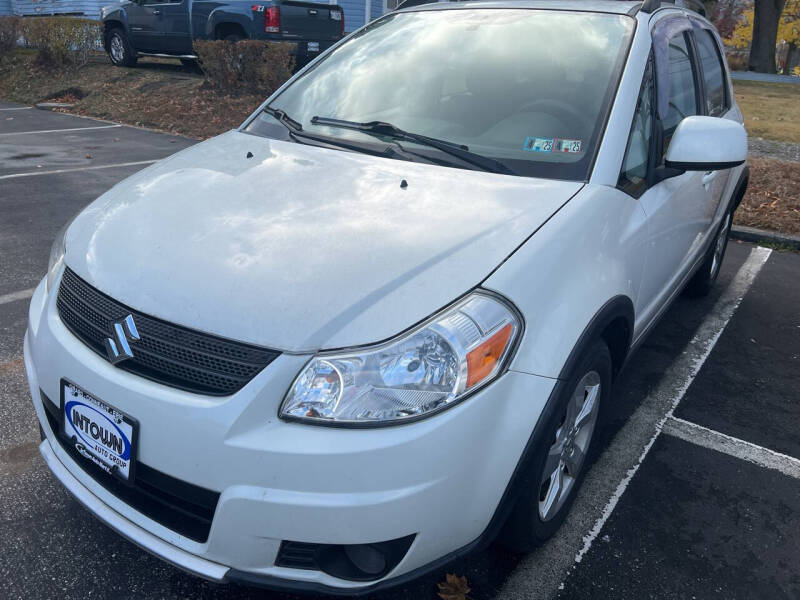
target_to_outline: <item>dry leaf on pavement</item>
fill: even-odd
[[[443,600],[469,600],[466,594],[471,591],[465,576],[459,577],[454,574],[447,573],[445,582],[438,583],[439,590],[438,595]]]

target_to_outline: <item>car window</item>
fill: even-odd
[[[270,103],[270,108],[284,110],[305,132],[372,144],[381,151],[394,140],[368,135],[364,132],[312,122],[314,115],[361,123],[376,121],[388,122],[403,130],[467,146],[469,150],[501,162],[520,175],[586,181],[626,55],[635,23],[630,17],[608,14],[532,9],[460,9],[424,11],[388,14],[342,44],[284,90]],[[244,129],[253,134],[274,135],[275,118],[263,113]],[[401,140],[403,148],[441,161],[448,158],[438,150]]]
[[[707,114],[711,116],[719,116],[725,113],[728,108],[726,99],[725,82],[725,72],[721,60],[717,44],[709,30],[697,30],[695,34],[705,87],[706,107]]]
[[[685,118],[697,114],[697,93],[693,71],[693,67],[686,33],[682,33],[670,39],[668,51],[669,87],[669,107],[666,114],[662,116],[663,138],[663,153],[665,153],[672,135],[680,122]]]
[[[654,106],[653,81],[653,67],[651,58],[647,67],[638,99],[621,172],[618,187],[637,198],[646,188],[646,181],[650,148],[653,132]]]

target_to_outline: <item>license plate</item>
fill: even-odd
[[[308,42],[307,44],[307,48],[308,52],[319,52],[319,42]]]
[[[61,392],[60,433],[83,457],[92,462],[105,471],[126,481],[133,479],[135,448],[138,423],[132,418],[95,397],[76,385],[66,380],[61,380]]]

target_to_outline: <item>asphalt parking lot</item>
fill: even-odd
[[[495,546],[468,556],[418,582],[378,597],[382,600],[434,598],[445,571],[468,577],[473,600],[488,598],[800,598],[800,403],[800,256],[731,241],[719,281],[711,296],[700,300],[679,298],[621,375],[602,435],[602,445],[566,525],[548,544],[526,557],[514,556]],[[0,407],[0,598],[285,598],[289,596],[234,586],[218,586],[191,577],[146,554],[91,517],[50,475],[38,453],[39,432],[29,397],[21,355],[29,295],[45,272],[50,245],[60,227],[77,211],[119,181],[151,163],[193,143],[190,139],[0,102]]]

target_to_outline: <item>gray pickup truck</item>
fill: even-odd
[[[103,8],[100,15],[104,24],[104,46],[114,64],[121,66],[135,66],[139,55],[176,57],[185,62],[193,61],[193,41],[197,39],[228,40],[254,39],[276,41],[290,41],[297,44],[297,63],[303,64],[344,36],[344,16],[342,8],[336,5],[290,0],[274,0],[263,2],[256,0],[122,0],[120,4]]]

